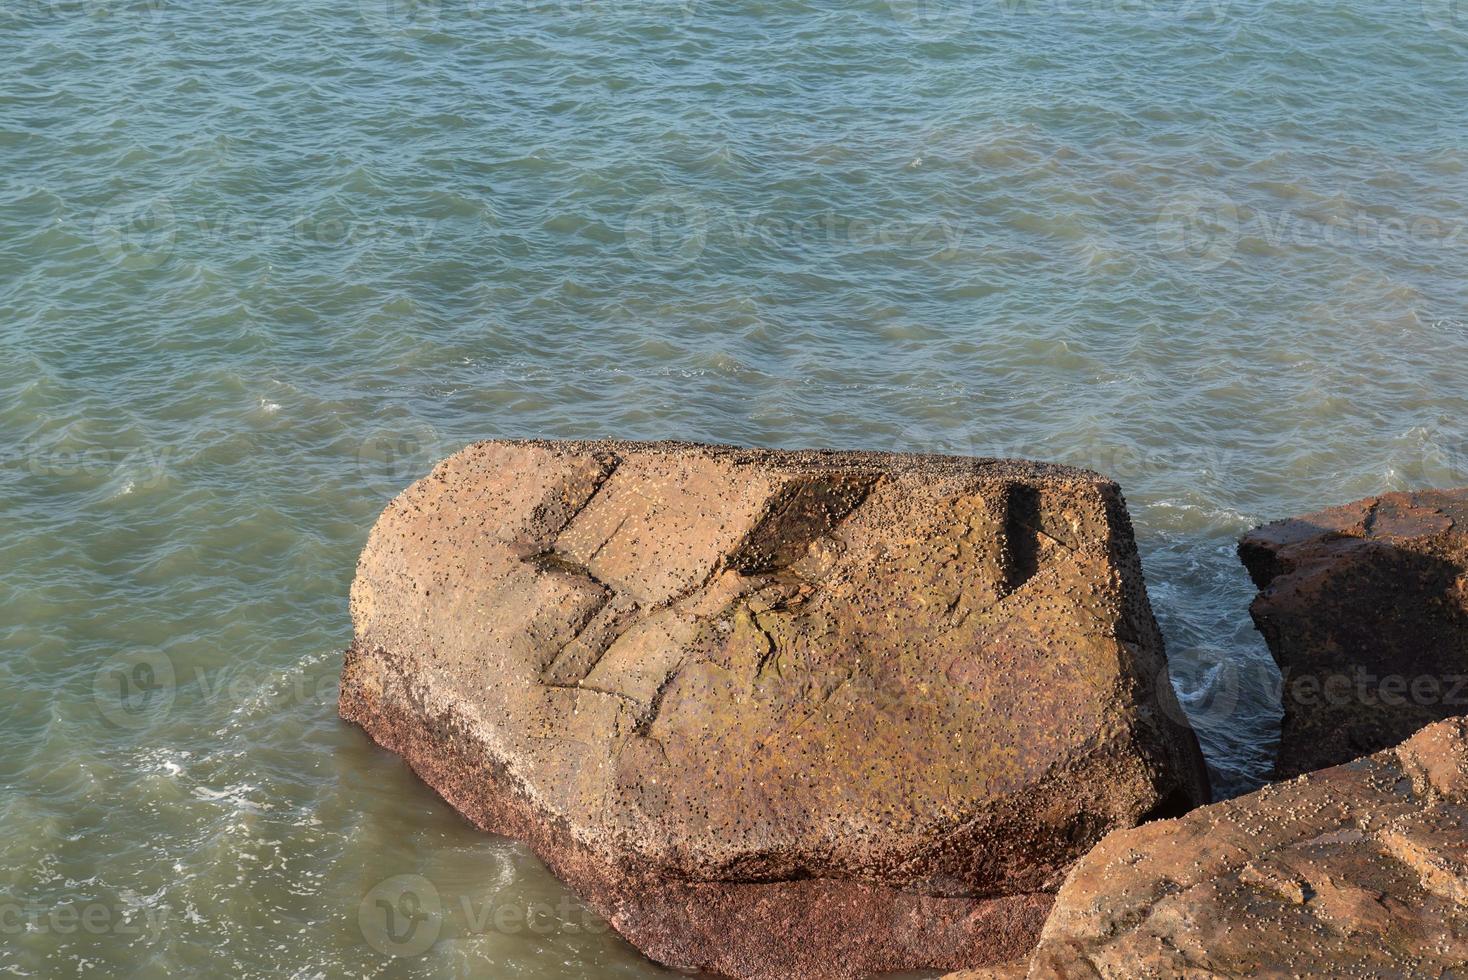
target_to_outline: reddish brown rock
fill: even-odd
[[[963,980],[1036,980],[1270,977],[1449,978],[1468,973],[1468,718],[1437,722],[1394,749],[1167,820],[1111,834],[1073,868],[1062,889],[1026,971],[962,974]]]
[[[343,670],[340,712],[396,753],[477,826],[527,841],[554,871],[652,959],[736,977],[794,980],[999,962],[1028,952],[1066,869],[1105,833],[1160,811],[1179,812],[1207,797],[1206,778],[1196,744],[1173,699],[1121,493],[1092,473],[1023,462],[857,453],[782,452],[669,444],[498,442],[474,445],[442,463],[386,508],[362,556],[351,595],[356,637]]]
[[[1261,591],[1250,610],[1284,675],[1282,736],[1276,771],[1283,778],[1341,763],[1398,743],[1432,721],[1468,712],[1468,489],[1391,494],[1260,527],[1243,538],[1238,552]]]

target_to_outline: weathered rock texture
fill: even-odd
[[[1398,743],[1431,721],[1468,712],[1468,490],[1389,494],[1262,527],[1243,537],[1238,552],[1261,591],[1250,610],[1284,675],[1282,736],[1276,774],[1288,777],[1350,760]]]
[[[1046,980],[1251,977],[1447,978],[1468,976],[1468,719],[1458,718],[1431,725],[1397,748],[1171,819],[1111,834],[1074,868],[1061,891],[1028,968],[965,973],[945,980]]]
[[[1196,744],[1173,699],[1123,500],[1115,485],[1089,472],[1021,462],[855,453],[781,452],[671,444],[497,442],[474,445],[445,461],[386,508],[365,548],[351,595],[356,638],[344,665],[340,712],[396,753],[477,826],[522,839],[634,944],[664,964],[750,978],[851,977],[882,970],[975,965],[1025,954],[1067,868],[1107,831],[1204,800],[1208,788]]]

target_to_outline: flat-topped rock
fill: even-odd
[[[1261,527],[1243,537],[1238,551],[1260,591],[1250,610],[1284,675],[1282,736],[1276,771],[1283,778],[1346,761],[1400,742],[1431,721],[1468,712],[1468,489],[1388,494]]]
[[[1032,980],[1287,977],[1459,977],[1468,972],[1468,718],[1437,722],[1394,749],[1168,820],[1110,834],[1069,875],[1027,968],[961,974],[944,980]]]
[[[857,977],[877,971],[994,963],[1027,953],[1066,869],[1108,831],[1206,800],[1208,784],[1196,743],[1175,702],[1121,492],[1095,473],[1029,462],[846,452],[788,452],[664,443],[488,442],[458,452],[390,504],[372,532],[351,591],[356,635],[342,674],[341,713],[396,753],[478,827],[522,839],[633,944],[663,963],[743,978]]]

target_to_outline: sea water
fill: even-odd
[[[1251,525],[1385,490],[1468,484],[1468,19],[1452,0],[848,0],[446,0],[442,1],[5,0],[0,28],[0,972],[24,976],[292,976],[661,977],[516,844],[477,833],[333,709],[354,561],[383,504],[436,460],[475,439],[505,436],[656,438],[1027,456],[1094,467],[1125,487],[1178,689],[1224,794],[1245,791],[1266,777],[1277,733],[1278,675],[1246,614],[1253,591],[1232,549]]]

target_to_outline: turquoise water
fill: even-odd
[[[1257,785],[1272,754],[1277,679],[1245,613],[1251,593],[1232,544],[1253,523],[1392,488],[1468,483],[1468,16],[1449,0],[1326,3],[1088,0],[716,4],[700,0],[210,3],[10,0],[0,14],[0,684],[0,970],[22,976],[91,975],[661,977],[579,906],[518,845],[472,833],[398,763],[335,718],[333,699],[354,559],[383,503],[436,459],[479,437],[592,435],[1027,455],[1096,467],[1127,490],[1178,685],[1224,792]],[[408,894],[436,943],[402,945],[382,931],[380,898],[401,910]]]

